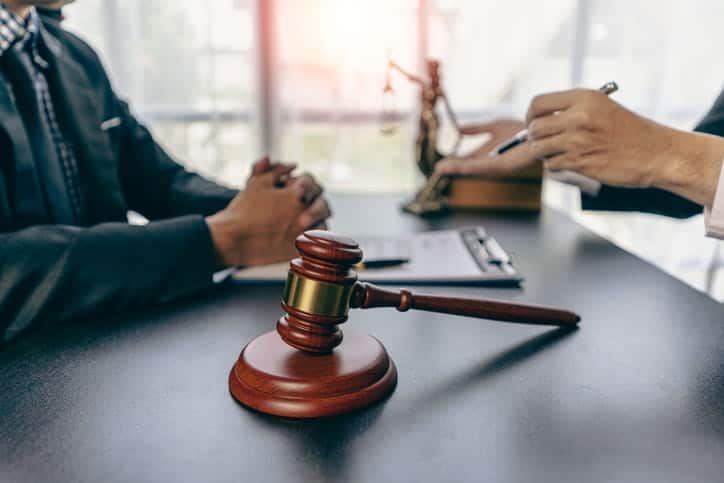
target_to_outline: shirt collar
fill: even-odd
[[[0,56],[12,46],[16,42],[22,40],[26,40],[31,37],[35,37],[39,30],[39,20],[35,8],[31,8],[28,17],[25,19],[12,12],[0,1]]]

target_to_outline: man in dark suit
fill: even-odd
[[[602,152],[603,141],[618,145],[621,150],[598,159],[599,171],[589,174],[598,179],[601,174],[601,165],[606,165],[603,182],[593,185],[593,189],[587,189],[590,184],[576,182],[582,189],[582,208],[589,210],[622,211],[637,211],[679,218],[686,218],[702,213],[705,204],[713,202],[712,197],[721,164],[721,149],[716,146],[723,141],[711,137],[679,132],[677,142],[683,146],[697,147],[702,143],[712,152],[704,170],[697,171],[698,183],[691,183],[693,190],[682,191],[680,186],[669,186],[665,189],[653,185],[649,179],[635,180],[640,174],[628,169],[634,166],[647,166],[643,161],[650,157],[648,152],[636,151],[635,144],[644,139],[641,132],[623,127],[626,121],[638,118],[632,125],[639,126],[648,133],[653,123],[622,109],[613,109],[614,101],[595,91],[576,90],[538,96],[530,105],[533,111],[536,103],[545,102],[549,95],[567,98],[567,111],[580,117],[582,113],[590,121],[611,132],[618,130],[619,136],[602,135],[590,126],[570,126],[562,129],[579,144],[585,143],[586,136],[596,133],[599,137],[585,146],[581,152],[566,154],[569,166],[555,166],[554,169],[572,169],[580,173],[587,152]],[[490,133],[492,138],[476,152],[469,156],[444,160],[437,166],[437,170],[445,174],[465,174],[506,175],[537,161],[538,155],[531,151],[532,142],[528,142],[497,157],[489,156],[490,151],[538,118],[538,126],[547,116],[530,115],[526,122],[512,119],[500,119],[487,123],[463,128],[467,134]],[[694,129],[694,133],[711,134],[720,137],[724,136],[724,92],[722,92],[706,116]],[[657,124],[661,129],[651,137],[656,139],[655,144],[665,147],[670,144],[671,134],[675,131]],[[640,137],[632,140],[630,150],[622,142],[624,132]],[[559,154],[566,149],[557,142],[552,148],[551,154]],[[663,171],[665,162],[653,165],[653,170]],[[604,178],[612,173],[616,173],[615,184]],[[707,180],[706,194],[699,190]],[[675,161],[683,166],[684,155]],[[555,121],[567,119],[556,114]],[[620,117],[606,116],[615,111]],[[550,133],[544,133],[543,138],[550,137]],[[710,176],[704,171],[712,171]]]
[[[330,213],[320,186],[309,176],[293,176],[293,166],[263,160],[255,164],[245,191],[230,190],[189,172],[172,160],[131,113],[127,104],[117,97],[95,52],[81,40],[63,30],[53,18],[39,16],[34,7],[57,6],[58,0],[0,0],[0,344],[36,324],[57,323],[102,312],[116,312],[174,299],[211,286],[213,272],[228,266],[252,265],[285,260],[294,256],[293,239],[305,229],[323,226]],[[129,226],[126,217],[130,209],[152,220],[145,226]]]

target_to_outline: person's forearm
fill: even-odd
[[[112,313],[170,300],[210,286],[216,263],[212,242],[203,217],[191,216],[134,227],[123,223],[108,223],[89,228],[47,225],[0,235],[0,342],[10,339],[37,323],[58,323],[95,314]]]
[[[672,131],[669,155],[652,174],[652,184],[656,187],[670,191],[693,201],[703,206],[711,206],[715,195],[724,157],[724,138],[706,134],[678,131]]]

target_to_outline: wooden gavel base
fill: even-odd
[[[390,395],[396,387],[397,373],[395,365],[380,342],[371,336],[345,332],[344,341],[329,354],[311,354],[289,347],[275,331],[260,336],[252,341],[244,348],[229,375],[229,388],[232,395],[241,404],[262,412],[279,416],[297,418],[311,418],[338,415],[366,407]]]

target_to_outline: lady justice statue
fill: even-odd
[[[420,113],[418,129],[415,144],[415,160],[419,169],[427,177],[427,182],[412,201],[403,205],[403,210],[416,214],[427,214],[443,211],[446,207],[444,194],[448,187],[450,182],[449,178],[439,176],[434,174],[435,164],[445,156],[437,150],[440,128],[440,120],[436,109],[438,102],[442,102],[446,113],[457,134],[455,145],[453,152],[457,150],[461,138],[458,122],[440,82],[439,61],[428,59],[426,63],[427,79],[422,78],[407,71],[393,60],[389,59],[385,85],[383,91],[384,96],[390,96],[394,94],[394,89],[391,82],[391,71],[397,71],[409,81],[420,86]],[[396,128],[390,125],[385,125],[382,129],[382,133],[389,134],[394,132]]]

